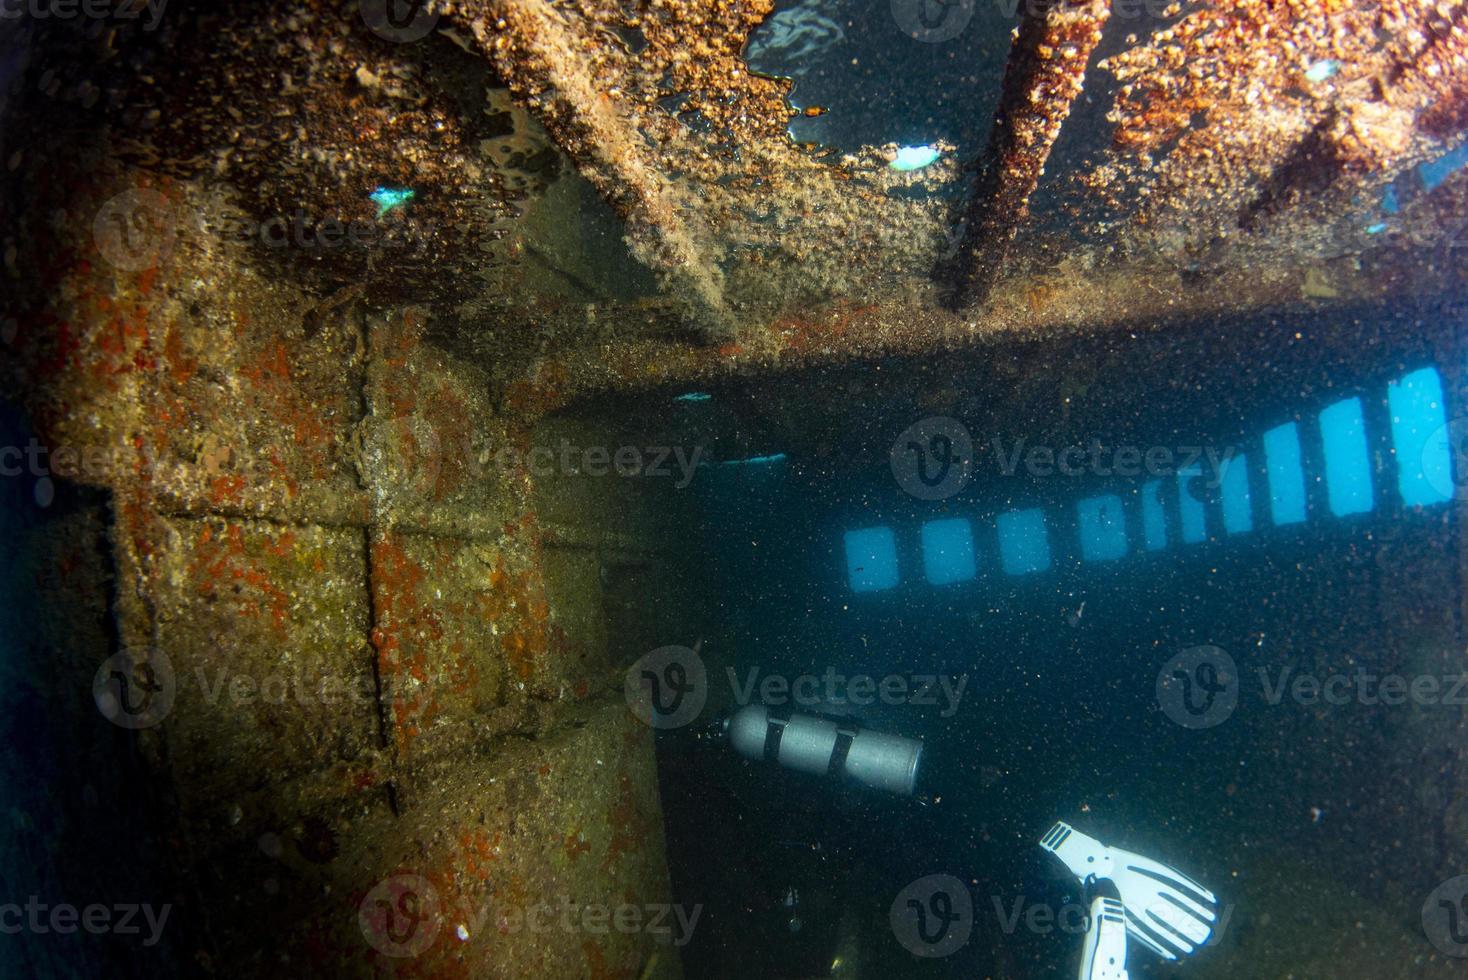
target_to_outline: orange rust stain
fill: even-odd
[[[633,980],[637,975],[635,966],[630,963],[615,965],[607,963],[606,953],[602,945],[589,938],[582,941],[581,948],[586,961],[587,973],[583,975],[589,980]]]
[[[189,578],[201,596],[217,599],[229,599],[246,615],[257,617],[268,612],[270,621],[276,632],[283,635],[290,620],[290,596],[274,582],[245,541],[242,528],[238,523],[225,524],[224,535],[217,540],[207,526],[198,536],[189,563]],[[263,545],[253,550],[267,553],[273,549],[267,538]]]
[[[422,335],[427,323],[427,316],[424,311],[413,308],[404,311],[402,318],[397,324],[389,324],[386,330],[387,337],[382,346],[382,351],[387,368],[394,372],[407,366],[409,358],[414,352],[420,350]]]
[[[395,737],[399,751],[406,751],[443,708],[431,694],[428,645],[442,639],[443,633],[438,613],[420,602],[419,590],[427,576],[426,571],[410,556],[393,532],[382,532],[371,541],[372,587],[378,618],[371,635],[382,677],[390,683],[394,692],[392,705]]]
[[[589,844],[579,831],[575,833],[566,834],[563,843],[563,848],[569,860],[573,863],[578,859],[581,854],[589,853],[591,849]]]
[[[870,314],[878,309],[877,305],[854,306],[836,303],[825,315],[813,319],[793,314],[780,318],[773,326],[773,330],[780,339],[783,350],[797,354],[804,354],[825,348],[838,349],[844,342],[853,321]]]
[[[242,503],[245,480],[242,475],[232,474],[214,478],[210,485],[210,497],[213,504]]]
[[[488,621],[495,624],[501,639],[501,647],[511,667],[520,680],[530,680],[537,666],[551,650],[554,628],[549,621],[549,609],[541,567],[538,562],[539,534],[537,530],[531,533],[531,545],[537,559],[513,570],[507,566],[505,553],[501,553],[488,577],[490,590],[479,597],[480,613]],[[506,525],[506,535],[536,527],[533,517],[528,516]]]
[[[296,536],[294,532],[286,531],[275,542],[267,542],[266,548],[279,557],[287,557],[294,549],[296,542]]]
[[[529,379],[516,381],[506,386],[505,403],[512,413],[530,418],[540,417],[564,405],[571,394],[570,373],[563,363],[552,360],[539,362]]]
[[[319,407],[313,403],[308,393],[292,376],[290,351],[283,342],[277,340],[266,348],[245,359],[239,368],[239,373],[251,382],[251,394],[258,411],[280,423],[309,466],[311,475],[323,479],[329,471],[332,441]],[[279,474],[283,473],[287,466],[278,458],[271,458]],[[292,485],[290,491],[293,496],[296,488]]]
[[[607,816],[611,833],[607,851],[602,863],[603,870],[611,871],[613,866],[624,854],[636,852],[649,834],[648,819],[638,806],[630,778],[624,773],[619,778],[619,789],[617,801]]]
[[[501,852],[501,833],[497,830],[492,837],[483,828],[476,828],[471,831],[462,831],[459,836],[459,843],[465,868],[471,874],[483,881],[489,879],[493,865],[498,862]]]

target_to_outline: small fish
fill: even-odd
[[[937,161],[941,155],[939,150],[931,146],[905,146],[898,149],[894,157],[888,164],[890,169],[901,172],[908,172],[918,170],[928,166]]]
[[[1306,80],[1312,83],[1317,83],[1325,81],[1337,74],[1341,66],[1340,62],[1333,59],[1323,59],[1310,65],[1303,74]]]
[[[803,114],[807,117],[818,117],[824,115],[829,111],[826,107],[818,106],[808,106],[803,109]]]
[[[380,219],[393,210],[408,203],[417,195],[413,189],[396,189],[380,186],[370,195],[370,200],[379,206],[377,217]]]

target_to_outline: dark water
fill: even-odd
[[[631,418],[662,418],[666,434],[707,448],[684,543],[706,575],[700,658],[708,672],[707,704],[696,722],[659,734],[662,787],[676,900],[705,910],[684,957],[689,976],[1074,976],[1084,930],[1079,883],[1035,844],[1055,820],[1181,869],[1217,893],[1222,917],[1210,945],[1174,966],[1131,944],[1130,976],[1428,976],[1448,963],[1421,922],[1422,901],[1446,875],[1455,846],[1444,810],[1455,789],[1462,659],[1456,488],[1464,463],[1440,427],[1462,414],[1460,321],[1452,310],[1365,310],[1326,322],[1296,314],[1198,324],[1153,334],[1116,330],[1054,346],[1000,346],[919,362],[892,361],[781,379],[760,390],[710,390],[708,399],[673,401],[674,392],[610,409]],[[716,723],[761,691],[748,682],[772,676],[805,682],[821,703],[773,701],[789,710],[834,714],[925,743],[918,787],[912,798],[743,759],[730,750]],[[1242,454],[1249,504],[1242,510],[1214,480],[1179,482],[1170,470],[1120,476],[1086,462],[1072,476],[1022,464],[1006,475],[992,448],[1019,440],[1056,449],[1099,443],[1104,461],[1119,447],[1167,448],[1176,469],[1197,446]],[[920,499],[905,489],[892,463],[893,445],[910,425],[941,416],[959,420],[975,441],[969,482],[943,499]],[[965,940],[946,956],[915,956],[891,903],[929,875],[952,875],[968,900]],[[1188,727],[1156,683],[1199,647],[1227,655],[1235,704],[1206,727]],[[966,521],[973,537],[974,578],[935,586],[928,578],[920,528],[929,521]],[[995,528],[1004,513],[1038,508],[1044,516],[1050,562],[1041,572],[1007,574]],[[1299,440],[1305,519],[1292,522],[1261,443],[1263,432],[1293,421]],[[1120,497],[1126,555],[1086,561],[1078,500]],[[899,581],[867,592],[852,587],[872,570],[845,552],[847,530],[891,527]],[[906,694],[857,705],[830,702],[827,677],[897,678]],[[1148,551],[1138,486],[1159,479],[1167,545]],[[1320,412],[1358,398],[1360,432],[1322,430]],[[1204,513],[1205,540],[1186,538],[1184,492]],[[1441,383],[1441,398],[1405,399],[1401,379]],[[1421,684],[1399,699],[1387,676]],[[1367,467],[1352,504],[1351,461]],[[935,683],[933,704],[914,696]]]

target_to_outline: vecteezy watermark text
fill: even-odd
[[[1159,706],[1170,719],[1186,728],[1205,729],[1221,724],[1235,712],[1247,687],[1243,680],[1251,674],[1258,679],[1260,701],[1274,708],[1288,701],[1307,708],[1358,706],[1468,707],[1468,673],[1418,674],[1378,673],[1359,666],[1354,672],[1310,673],[1292,665],[1256,666],[1248,674],[1240,671],[1234,658],[1221,648],[1206,645],[1188,648],[1168,659],[1156,677],[1156,695]]]
[[[968,684],[968,675],[892,674],[878,678],[868,674],[846,675],[829,666],[822,674],[807,673],[796,675],[764,672],[758,665],[745,670],[742,677],[734,668],[725,667],[725,676],[734,700],[741,706],[751,703],[757,693],[761,703],[773,707],[792,705],[817,711],[880,705],[924,708],[942,706],[941,718],[954,716]],[[624,691],[629,708],[643,723],[658,729],[675,729],[694,722],[704,710],[713,683],[697,647],[671,646],[660,647],[635,661],[625,672]]]
[[[109,934],[123,936],[142,935],[145,924],[147,931],[141,945],[151,947],[158,943],[172,909],[171,903],[157,908],[147,903],[88,904],[81,907],[65,902],[45,903],[36,895],[30,895],[24,903],[0,903],[0,934],[13,935],[22,933],[70,935],[80,931],[94,935]]]
[[[1154,19],[1161,19],[1177,15],[1181,12],[1183,4],[1177,0],[1109,0],[1109,12],[1112,19],[1134,19],[1144,16]],[[1079,9],[1090,5],[1089,0],[1010,0],[995,0],[1000,11],[1007,19],[1015,19],[1022,11],[1028,18],[1037,18],[1068,9]]]
[[[581,446],[562,438],[557,446],[544,445],[525,448],[509,445],[477,451],[467,442],[456,451],[452,443],[446,445],[435,437],[422,440],[440,470],[449,453],[457,452],[471,476],[526,474],[539,478],[557,476],[676,478],[675,488],[682,489],[691,483],[705,455],[702,446]],[[0,477],[57,477],[103,483],[117,477],[136,477],[141,473],[167,476],[161,457],[147,447],[46,445],[33,437],[24,445],[0,446]],[[200,463],[214,475],[247,477],[254,473],[273,475],[293,450],[284,446],[263,446],[240,449],[219,445]],[[181,460],[169,459],[166,466],[177,469],[184,465]]]
[[[1030,934],[1049,935],[1057,931],[1070,935],[1084,935],[1090,928],[1089,907],[1078,902],[1068,902],[1057,905],[1047,902],[1033,902],[1023,895],[1007,902],[1002,895],[990,895],[993,912],[1001,932],[1007,936],[1012,936],[1022,928]],[[1221,908],[1205,946],[1214,946],[1220,943],[1231,919],[1234,906],[1226,903]]]
[[[1030,442],[1024,438],[1007,439],[999,435],[992,436],[987,447],[974,440],[967,426],[950,417],[930,417],[913,424],[895,438],[888,455],[893,477],[906,492],[922,500],[944,500],[963,490],[982,466],[992,464],[999,476],[1012,477],[1021,472],[1033,479],[1062,478],[1125,478],[1185,476],[1210,492],[1222,487],[1228,468],[1240,453],[1237,447],[1201,445],[1104,445],[1099,438],[1057,446]]]
[[[277,215],[261,220],[235,215],[222,217],[213,229],[224,240],[247,244],[258,242],[270,249],[313,249],[327,251],[346,249],[370,250],[375,249],[410,249],[419,247],[426,243],[426,237],[408,223],[309,215],[304,208],[297,208],[292,215]]]
[[[762,676],[758,666],[746,669],[742,683],[734,668],[726,668],[726,675],[739,705],[749,704],[757,686],[762,704],[773,706],[794,705],[812,708],[835,706],[867,707],[878,703],[890,706],[938,706],[940,693],[945,701],[940,717],[950,718],[956,711],[968,681],[966,673],[955,677],[934,674],[886,675],[879,679],[867,674],[844,675],[829,666],[823,675],[803,674],[792,677],[773,673]]]
[[[523,905],[467,902],[456,909],[443,903],[432,883],[418,874],[400,873],[378,882],[358,904],[358,922],[365,938],[377,951],[392,957],[415,957],[431,947],[445,926],[452,926],[454,938],[466,944],[487,930],[503,934],[527,931],[532,933],[649,934],[657,942],[682,947],[690,941],[704,907],[660,902],[639,903],[628,901],[617,903],[579,902],[564,894]]]
[[[169,0],[0,0],[0,20],[14,20],[28,17],[35,20],[71,20],[81,18],[95,20],[135,21],[142,19],[145,12],[148,16],[142,30],[155,31],[166,12]]]
[[[1433,675],[1425,674],[1409,677],[1398,674],[1379,675],[1360,667],[1353,673],[1335,673],[1323,677],[1308,673],[1297,673],[1294,667],[1285,666],[1273,670],[1263,667],[1256,668],[1265,702],[1279,705],[1287,695],[1296,703],[1307,706],[1322,704],[1340,706],[1351,704],[1396,706],[1410,703],[1423,706],[1440,705],[1460,707],[1468,706],[1468,674]]]
[[[346,675],[312,674],[300,669],[256,674],[223,668],[195,667],[191,672],[177,673],[168,654],[154,648],[132,648],[106,658],[93,677],[93,698],[99,710],[108,720],[129,730],[153,727],[168,717],[182,690],[212,709],[286,705],[320,707],[350,704],[369,706],[417,702],[423,695],[410,683],[379,682],[367,671]]]
[[[1011,441],[1007,448],[1002,437],[994,436],[991,444],[998,470],[1003,476],[1013,476],[1021,467],[1029,476],[1042,478],[1057,475],[1065,477],[1162,477],[1196,470],[1208,489],[1219,489],[1228,466],[1238,453],[1237,447],[1218,448],[1198,445],[1141,447],[1137,446],[1104,446],[1099,439],[1092,439],[1087,445],[1073,444],[1057,447],[1029,444],[1022,438]]]

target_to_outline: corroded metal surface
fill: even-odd
[[[1229,0],[1166,9],[1160,22],[1118,13],[1101,44],[1110,57],[1082,72],[1104,20],[1105,3],[1025,4],[990,156],[969,208],[970,281],[991,284],[1005,302],[968,314],[960,328],[943,315],[929,274],[957,241],[951,218],[964,181],[952,153],[912,174],[889,169],[892,146],[841,152],[792,144],[787,82],[751,74],[740,52],[770,10],[767,0],[664,0],[635,3],[436,0],[407,33],[368,23],[360,4],[277,1],[178,11],[153,34],[121,27],[92,40],[58,28],[32,39],[10,101],[8,129],[46,133],[8,154],[11,273],[27,284],[46,280],[26,242],[71,190],[47,187],[50,161],[86,137],[86,151],[199,185],[213,203],[167,219],[200,225],[221,248],[243,247],[260,272],[297,281],[319,296],[358,294],[377,305],[428,301],[446,330],[477,344],[489,319],[589,348],[691,329],[696,339],[764,346],[777,321],[832,302],[924,309],[932,343],[1017,320],[1011,296],[1053,292],[1052,278],[1115,280],[1118,267],[1250,275],[1287,269],[1313,293],[1371,293],[1446,246],[1461,215],[1461,173],[1383,222],[1372,217],[1385,187],[1465,138],[1463,5],[1400,1],[1378,7]],[[557,188],[580,171],[623,219],[620,235],[602,236],[584,267],[567,266],[548,236],[591,241]],[[594,269],[614,267],[620,238],[657,276],[663,297],[609,295]],[[375,236],[372,248],[315,247],[326,223],[356,224]],[[1068,227],[1028,220],[1025,207],[1034,190],[1075,219]],[[1044,168],[1061,129],[1081,152],[1068,173]],[[405,205],[385,215],[368,199],[381,186],[415,192]],[[46,130],[43,120],[60,111],[77,114],[80,129]],[[494,344],[495,363],[524,362],[524,346]],[[1063,126],[1077,96],[1099,107]],[[524,216],[545,212],[533,239]],[[1361,261],[1320,270],[1345,255]],[[1105,130],[1094,126],[1114,99]]]
[[[597,66],[582,54],[596,51],[594,20],[569,20],[543,0],[510,0],[489,5],[488,16],[470,21],[476,40],[492,55],[500,71],[511,80],[517,94],[536,105],[565,145],[584,163],[587,175],[624,216],[633,252],[662,274],[665,285],[689,303],[692,317],[703,331],[716,336],[727,335],[731,326],[724,303],[722,276],[712,260],[709,235],[695,216],[680,209],[664,172],[658,169],[656,160],[641,149],[639,129],[623,99],[623,90],[615,84],[600,88]],[[730,51],[708,61],[727,70]],[[668,65],[689,64],[688,51],[683,51],[679,60]],[[712,44],[705,54],[716,54]]]
[[[767,2],[608,4],[591,0],[569,5],[455,2],[441,5],[446,19],[464,22],[519,96],[537,109],[564,149],[628,220],[628,243],[710,324],[714,336],[725,331],[725,310],[747,324],[753,313],[775,311],[794,298],[872,289],[887,276],[920,277],[942,243],[942,209],[936,200],[889,195],[895,188],[944,184],[957,174],[952,166],[937,166],[922,176],[894,174],[878,150],[837,159],[817,156],[791,143],[784,129],[793,112],[784,100],[789,83],[750,74],[739,55],[750,33],[771,8]]]
[[[1089,191],[1112,202],[1136,199],[1129,237],[1167,253],[1227,265],[1232,251],[1262,250],[1296,259],[1370,249],[1371,210],[1390,180],[1461,143],[1468,118],[1468,42],[1465,5],[1402,1],[1374,5],[1302,2],[1269,3],[1233,1],[1204,5],[1102,64],[1121,83],[1110,119],[1115,126],[1112,160],[1082,177]],[[1427,220],[1411,229],[1425,238],[1441,238],[1443,222]]]
[[[656,535],[626,507],[539,502],[523,456],[545,417],[588,392],[751,375],[963,344],[996,332],[1136,328],[1225,308],[1331,304],[1451,286],[1468,192],[1463,172],[1381,208],[1383,190],[1465,137],[1464,5],[1216,2],[1176,11],[1155,33],[1117,39],[1133,22],[1113,13],[1110,58],[1082,75],[1105,6],[1099,1],[1056,8],[1021,34],[992,168],[971,216],[989,303],[961,314],[944,308],[929,272],[952,243],[949,219],[963,179],[952,154],[913,174],[888,168],[891,147],[824,153],[788,140],[787,83],[749,74],[739,53],[770,7],[764,0],[528,1],[442,0],[414,38],[373,29],[356,3],[278,0],[181,10],[156,33],[55,30],[36,39],[5,86],[3,370],[47,444],[104,453],[77,481],[111,490],[119,640],[177,647],[184,668],[333,671],[373,688],[367,709],[294,713],[267,704],[221,714],[194,688],[164,732],[139,735],[140,757],[192,785],[179,802],[183,874],[216,922],[195,931],[240,974],[279,972],[235,929],[267,913],[298,960],[366,975],[384,965],[354,922],[356,903],[395,871],[420,873],[457,900],[523,899],[550,887],[660,900],[666,893],[649,736],[625,715],[602,608],[600,555]],[[437,975],[490,975],[495,968],[626,976],[677,969],[639,938],[552,948],[521,932],[498,952],[445,933],[426,962]],[[257,232],[302,212],[309,243],[329,219],[406,237],[411,249],[275,246]],[[1085,219],[1057,228],[1024,217],[1044,192]],[[1075,130],[1085,99],[1106,103],[1116,82],[1110,129]],[[1069,136],[1086,150],[1070,174],[1050,168]],[[1039,358],[1011,369],[1046,384],[1052,366]],[[390,212],[372,198],[379,189],[415,195]],[[628,252],[657,274],[635,279]],[[521,463],[491,465],[505,448]]]
[[[959,258],[957,302],[960,307],[986,299],[996,280],[1018,226],[1027,217],[1029,199],[1038,184],[1055,141],[1084,82],[1087,65],[1110,14],[1109,0],[1091,0],[1083,3],[1060,2],[1025,12],[1015,35],[989,147],[967,208],[965,246]]]

